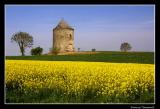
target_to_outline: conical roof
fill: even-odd
[[[70,26],[69,25],[64,19],[63,19],[61,19],[61,20],[55,28],[56,29],[74,29]]]

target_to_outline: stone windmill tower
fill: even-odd
[[[65,22],[63,18],[59,23],[53,30],[53,48],[57,48],[60,50],[58,51],[62,53],[65,52],[73,52],[74,50],[74,29]]]

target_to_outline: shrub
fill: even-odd
[[[43,51],[43,48],[39,47],[37,47],[32,49],[31,50],[31,55],[41,55]]]
[[[93,50],[92,48],[92,52],[95,52],[96,51],[95,47]]]
[[[58,55],[59,51],[60,53],[60,48],[54,47],[56,48],[50,48],[50,52],[56,55]]]

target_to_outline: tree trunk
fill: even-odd
[[[22,40],[21,43],[21,50],[22,56],[26,55],[24,53],[24,48]]]
[[[25,55],[24,52],[24,48],[22,47],[20,47],[20,49],[23,57]]]
[[[22,52],[22,56],[24,56],[24,52]]]

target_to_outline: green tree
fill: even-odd
[[[25,50],[27,47],[31,47],[33,44],[33,37],[29,34],[25,32],[18,32],[14,34],[13,34],[11,38],[11,42],[16,42],[18,45],[20,49],[20,51],[23,57],[25,54],[24,55],[25,51]]]
[[[121,44],[120,49],[122,51],[127,52],[127,51],[132,49],[131,45],[127,42],[125,42]]]
[[[39,47],[37,47],[32,49],[31,50],[31,55],[41,55],[43,51],[43,48]]]

